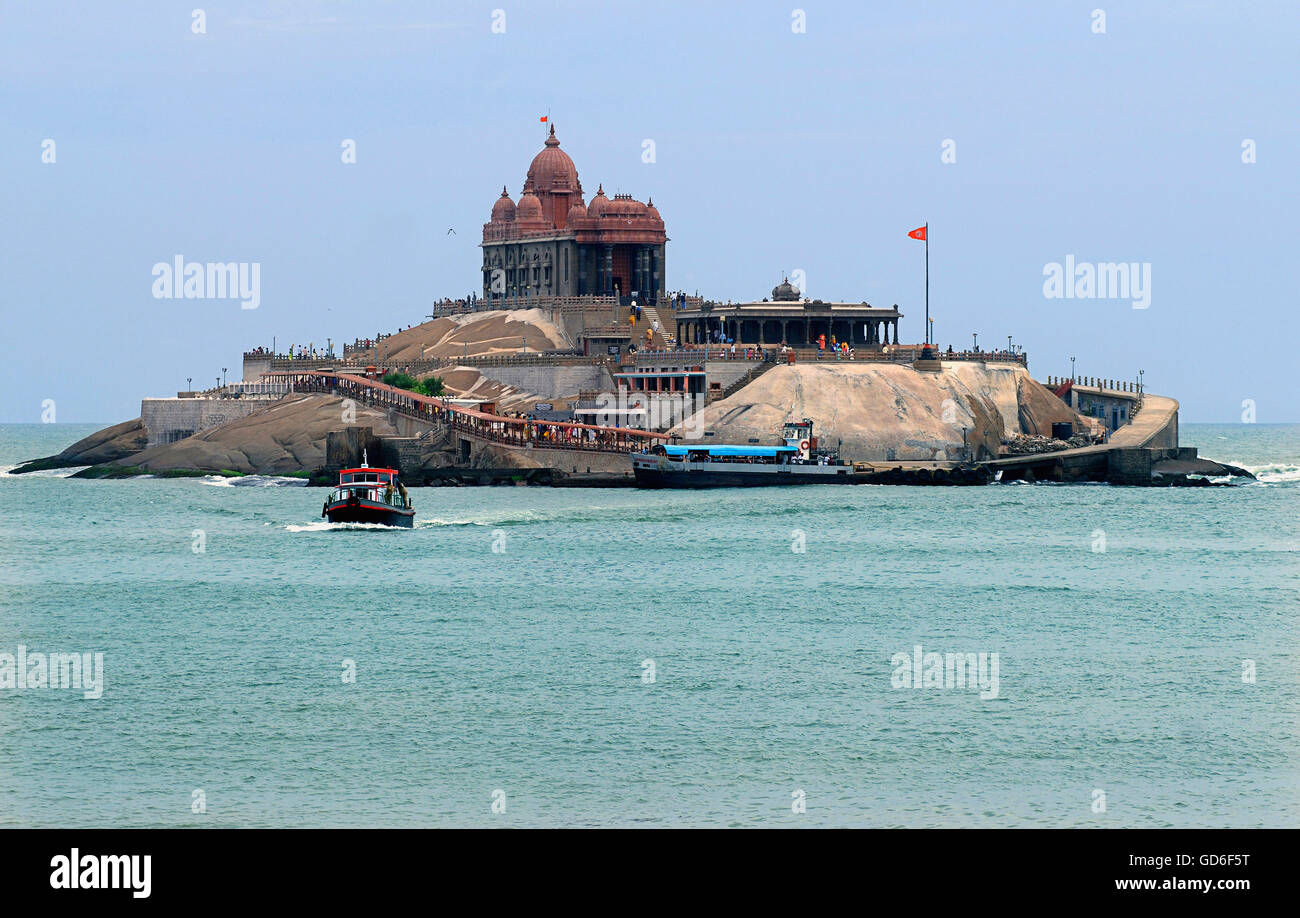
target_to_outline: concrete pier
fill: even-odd
[[[1178,402],[1171,398],[1149,394],[1144,396],[1141,410],[1131,422],[1114,431],[1107,443],[1055,452],[1012,457],[989,461],[987,467],[1001,474],[1001,480],[1078,481],[1101,481],[1123,485],[1146,485],[1174,483],[1189,474],[1213,476],[1248,473],[1230,466],[1199,458],[1195,447],[1180,447],[1178,440]]]

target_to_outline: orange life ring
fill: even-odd
[[[800,450],[808,450],[810,447],[810,443],[807,439],[800,442]]]

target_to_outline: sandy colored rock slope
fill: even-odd
[[[526,342],[529,352],[570,348],[571,344],[561,329],[539,309],[479,312],[436,319],[397,333],[383,340],[379,346],[380,356],[388,366],[422,358],[472,356],[499,353],[519,353]]]
[[[30,461],[14,470],[15,474],[49,468],[62,468],[120,461],[145,448],[149,436],[139,417],[98,431],[76,442],[57,455]]]
[[[396,436],[397,432],[382,413],[361,405],[355,406],[355,419],[344,423],[342,399],[327,395],[291,395],[271,403],[266,409],[176,442],[149,448],[129,458],[129,464],[153,471],[172,469],[230,470],[248,473],[275,474],[314,469],[324,464],[326,434],[350,426],[370,426],[376,436]]]
[[[812,418],[822,446],[839,447],[844,458],[869,461],[962,459],[963,452],[962,428],[966,426],[971,458],[996,458],[1002,436],[1022,430],[1022,413],[1031,433],[1050,426],[1050,421],[1069,409],[1032,379],[1024,368],[961,362],[945,363],[942,373],[917,372],[909,364],[865,363],[805,364],[775,367],[729,398],[705,408],[694,425],[677,429],[689,437],[691,429],[713,431],[712,443],[745,443],[752,437],[765,444],[778,442],[781,423],[788,419]]]

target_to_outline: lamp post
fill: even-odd
[[[972,350],[976,353],[978,353],[978,333],[972,333],[973,341],[973,346]]]
[[[187,377],[187,392],[192,392],[192,377]]]
[[[222,386],[224,387],[226,384],[226,375],[228,371],[228,368],[224,367],[222,369]]]
[[[1071,366],[1071,381],[1073,382],[1075,379],[1075,356],[1070,356]]]
[[[1012,345],[1012,335],[1008,335],[1007,337],[1008,343],[1008,347],[1007,349],[1009,353],[1013,350]]]
[[[928,317],[928,330],[927,343],[934,345],[935,341],[933,333],[934,327],[934,317]]]

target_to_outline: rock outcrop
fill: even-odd
[[[384,413],[358,404],[350,408],[345,422],[345,401],[335,396],[296,394],[271,402],[268,407],[219,427],[206,430],[174,443],[150,447],[129,457],[128,464],[146,472],[187,469],[265,474],[280,474],[309,471],[325,464],[326,436],[330,432],[358,425],[371,427],[376,436],[394,436],[398,433]]]
[[[98,431],[78,441],[56,455],[30,461],[13,470],[12,475],[45,469],[95,465],[108,462],[120,462],[145,449],[148,441],[148,434],[140,419],[136,418]]]
[[[478,312],[440,318],[398,332],[380,342],[378,349],[384,363],[391,367],[423,358],[453,358],[501,353],[518,353],[526,346],[530,352],[570,348],[571,344],[562,330],[539,309]]]
[[[713,443],[744,443],[753,438],[764,444],[776,443],[783,421],[811,417],[821,447],[839,449],[842,457],[867,461],[944,461],[997,458],[1002,439],[1014,433],[1050,430],[1051,421],[1070,419],[1074,414],[1018,366],[953,361],[945,363],[941,372],[918,372],[907,364],[874,363],[799,364],[775,367],[735,394],[702,410],[692,421],[673,430],[689,439],[711,430]],[[967,449],[962,448],[965,427]]]

